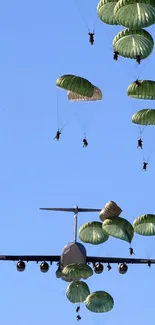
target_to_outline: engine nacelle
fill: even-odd
[[[48,272],[49,268],[49,264],[48,263],[44,261],[44,263],[43,261],[40,265],[40,271],[45,273]]]
[[[97,274],[101,274],[103,272],[104,268],[103,264],[99,263],[95,263],[97,264],[94,264],[94,272]]]
[[[16,266],[18,271],[21,272],[25,270],[26,266],[25,262],[23,261],[18,261]]]
[[[125,274],[127,272],[128,268],[127,264],[125,263],[123,263],[119,265],[118,270],[120,274]]]

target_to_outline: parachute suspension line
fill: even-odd
[[[72,121],[77,114],[78,110],[79,109],[77,109],[71,118],[65,123],[61,129],[61,132],[67,125],[68,127],[68,125],[71,121],[71,119]]]
[[[149,162],[145,159],[145,155],[143,150],[141,150],[143,161],[144,162]]]
[[[141,73],[136,73],[136,75],[134,75],[134,79],[137,80],[141,80]]]
[[[93,26],[94,26],[93,33],[95,33],[99,19],[97,15],[96,18],[95,18]]]
[[[148,164],[148,162],[150,159],[150,158],[152,155],[155,149],[155,144],[153,144],[152,149],[151,151],[150,149],[150,153],[148,155],[147,160],[145,159],[144,150],[141,150],[143,159],[143,162],[147,162]],[[141,136],[146,126],[147,125],[143,126],[143,129],[142,127],[141,129],[139,125],[140,133],[140,137]]]
[[[76,6],[79,12],[79,13],[81,16],[86,27],[88,31],[89,33],[90,31],[88,25],[82,13],[82,12],[77,4],[77,2],[78,1],[74,0]]]
[[[95,112],[95,116],[92,117],[91,121],[88,122],[87,120],[87,124],[84,126],[80,120],[80,117],[77,113],[77,121],[81,130],[85,137],[86,137],[86,136],[89,130],[89,134],[91,130],[93,125],[96,123],[97,125],[97,120],[100,110],[98,109],[99,110]],[[87,105],[91,105],[93,103],[88,102],[84,103]],[[90,113],[90,109],[89,107],[89,111]],[[86,114],[88,113],[87,111]]]
[[[154,145],[149,155],[148,154],[147,162],[148,162],[153,153],[155,149],[155,145]]]
[[[136,62],[135,61],[134,59],[134,70],[135,70],[137,75],[141,74],[139,73],[141,69],[141,64],[139,64]]]
[[[145,156],[143,152],[142,151],[141,149],[143,159],[143,163],[144,162],[148,163],[150,159],[150,158],[152,155],[155,149],[155,145],[154,145],[149,155],[148,156],[146,160],[145,157]]]
[[[143,133],[146,126],[142,126],[144,127],[142,128],[139,126],[138,125],[140,132],[140,137],[141,137]]]
[[[86,132],[84,131],[86,131],[84,127],[82,126],[82,122],[81,124],[78,118],[79,116],[77,114],[77,121],[81,130],[84,135],[85,136],[86,136]]]
[[[57,121],[58,131],[59,129],[59,109],[58,96],[58,91],[56,87],[56,103],[57,117]]]

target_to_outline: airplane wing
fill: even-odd
[[[36,263],[44,261],[51,262],[51,263],[54,262],[59,262],[60,260],[60,255],[0,255],[0,261],[17,261],[21,260],[19,261],[32,262],[36,262]]]
[[[94,263],[98,262],[102,263],[117,264],[123,263],[130,264],[146,264],[150,263],[151,264],[155,264],[155,259],[150,259],[134,258],[127,258],[111,257],[99,257],[87,256],[87,262],[91,262]]]
[[[40,208],[40,210],[50,211],[54,211],[67,212],[99,212],[103,209],[99,208],[101,209],[84,208],[80,208],[77,206],[73,208]]]
[[[123,263],[130,264],[155,264],[155,259],[151,259],[133,258],[129,258],[109,257],[101,257],[91,256],[87,256],[87,262],[90,263],[94,263],[98,262],[102,263],[117,264]],[[32,262],[36,262],[36,263],[44,261],[52,263],[53,262],[60,262],[60,255],[0,255],[0,261],[19,261]]]

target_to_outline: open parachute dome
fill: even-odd
[[[75,264],[71,264],[64,267],[62,271],[62,275],[66,277],[75,279],[80,280],[81,278],[86,279],[89,277],[93,275],[93,271],[91,267],[89,265],[81,263],[77,263]]]
[[[132,117],[132,123],[140,125],[155,125],[155,109],[145,109],[141,110],[135,113]]]
[[[92,293],[88,296],[87,297],[85,302],[86,308],[93,312],[98,313],[102,313],[110,311],[113,307],[114,305],[114,301],[111,295],[108,293],[104,291],[97,291]]]
[[[143,29],[137,30],[139,29],[126,29],[122,31],[121,31],[117,34],[113,40],[113,45],[114,51],[118,52],[120,56],[127,58],[133,59],[137,59],[137,55],[138,56],[142,59],[146,58],[152,53],[154,45],[154,42],[152,37],[148,32]]]
[[[129,28],[139,29],[153,25],[155,22],[155,1],[153,0],[119,0],[116,5],[114,11],[115,18],[118,22],[119,24]]]
[[[123,218],[119,217],[112,217],[114,218],[106,219],[104,220],[102,226],[103,231],[104,231],[110,236],[126,241],[130,244],[132,240],[134,235],[134,230],[133,226],[129,223],[129,221]]]
[[[73,303],[80,303],[85,301],[87,297],[90,293],[89,287],[88,286],[85,282],[81,281],[72,281],[68,286],[66,291],[66,295],[69,301]]]
[[[72,75],[63,75],[57,79],[56,84],[57,86],[66,90],[72,91],[73,92],[82,96],[92,97],[94,93],[94,86],[86,79],[78,76]]]
[[[155,215],[151,214],[147,214],[143,215],[139,216],[141,217],[136,218],[134,222],[133,223],[134,230],[137,234],[145,236],[155,236]]]
[[[127,95],[132,98],[138,99],[155,100],[155,81],[149,80],[138,80],[138,84],[135,82],[131,83],[128,87],[127,91]]]
[[[108,240],[109,236],[109,235],[102,230],[102,224],[101,222],[93,221],[94,222],[89,222],[82,225],[79,230],[79,237],[83,242],[88,243],[95,245],[99,245],[99,244],[103,243]]]
[[[97,11],[98,15],[101,20],[102,21],[107,24],[112,25],[116,25],[118,24],[116,18],[114,14],[114,9],[117,2],[117,0],[100,0],[97,6]]]

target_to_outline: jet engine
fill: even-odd
[[[44,263],[43,261],[40,265],[40,271],[45,273],[48,272],[49,268],[49,264],[48,263],[44,261]]]
[[[26,266],[24,261],[18,261],[16,266],[18,271],[21,272],[25,270]]]
[[[101,274],[103,272],[104,268],[103,264],[99,263],[94,264],[94,265],[93,269],[94,267],[94,272],[97,274]]]
[[[127,264],[125,263],[123,263],[119,265],[118,270],[120,274],[125,274],[127,272],[128,268]]]

